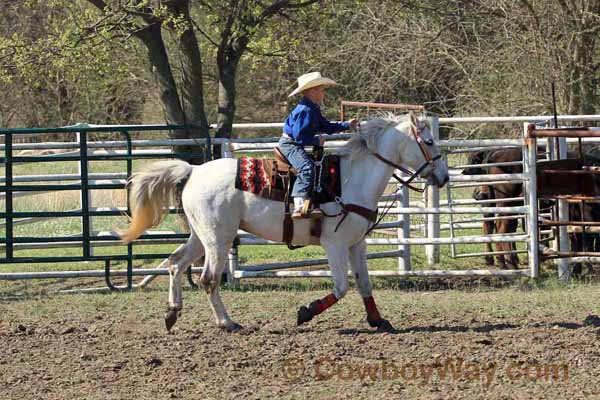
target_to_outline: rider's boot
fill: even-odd
[[[317,208],[315,209],[311,209],[311,200],[308,198],[298,197],[294,197],[294,210],[292,214],[292,219],[301,219],[314,217],[321,216],[322,214],[321,210]]]

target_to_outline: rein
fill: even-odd
[[[437,155],[429,159],[415,171],[413,172],[385,158],[377,153],[372,153],[375,157],[386,164],[391,166],[405,173],[410,176],[408,180],[404,180],[395,173],[391,176],[403,185],[408,187],[416,192],[423,193],[425,189],[416,187],[410,184],[425,168],[435,161],[441,158],[441,155]],[[428,156],[429,154],[428,149],[421,149],[427,151]]]
[[[374,151],[373,154],[377,159],[394,168],[401,171],[410,176],[407,180],[402,179],[395,173],[391,176],[396,179],[401,184],[419,193],[423,193],[425,189],[414,187],[411,183],[422,171],[437,160],[441,158],[441,153],[433,157],[427,148],[426,148],[420,133],[415,124],[411,123],[410,129],[426,161],[414,172],[389,160]],[[385,210],[379,217],[373,225],[369,228],[365,234],[365,236],[375,229],[376,227],[388,213],[391,208],[396,202],[398,200],[395,200],[389,204]],[[392,194],[395,194],[400,190],[398,189]]]
[[[425,168],[437,160],[441,158],[441,153],[433,157],[423,142],[420,132],[417,128],[414,123],[411,123],[410,129],[412,134],[420,148],[421,152],[425,159],[425,163],[418,168],[415,172],[412,172],[406,168],[385,158],[374,151],[373,153],[375,157],[386,164],[391,166],[398,170],[399,170],[410,176],[408,180],[404,180],[394,173],[392,176],[400,183],[419,193],[423,193],[425,189],[417,188],[410,184]]]

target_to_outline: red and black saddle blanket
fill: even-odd
[[[276,201],[284,201],[287,189],[289,203],[293,202],[291,193],[296,177],[288,165],[273,158],[264,158],[240,157],[238,161],[238,165],[235,183],[235,188],[245,191]],[[341,196],[340,164],[338,155],[325,155],[323,162],[323,169],[320,181],[320,190],[314,189],[314,201],[318,204],[334,201],[336,196]]]

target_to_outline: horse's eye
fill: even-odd
[[[426,139],[424,140],[425,144],[430,146],[433,145],[433,139]]]

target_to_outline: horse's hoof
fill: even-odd
[[[377,333],[395,333],[396,331],[395,329],[388,320],[382,319],[379,324],[377,328]]]
[[[308,307],[304,306],[302,306],[298,309],[297,316],[297,326],[299,326],[311,320],[314,316],[313,314]]]
[[[228,325],[220,327],[222,329],[229,333],[232,333],[237,332],[243,330],[243,326],[234,322]]]
[[[367,321],[370,327],[376,327],[378,333],[392,333],[396,331],[388,320],[382,318],[378,320],[373,320],[368,317],[367,316]]]
[[[178,318],[180,311],[180,310],[172,308],[170,308],[165,315],[165,324],[167,331],[170,331],[171,329],[175,324]]]
[[[372,319],[368,316],[367,317],[367,321],[370,327],[375,328],[375,327],[379,327],[380,324],[383,319],[376,320]]]

